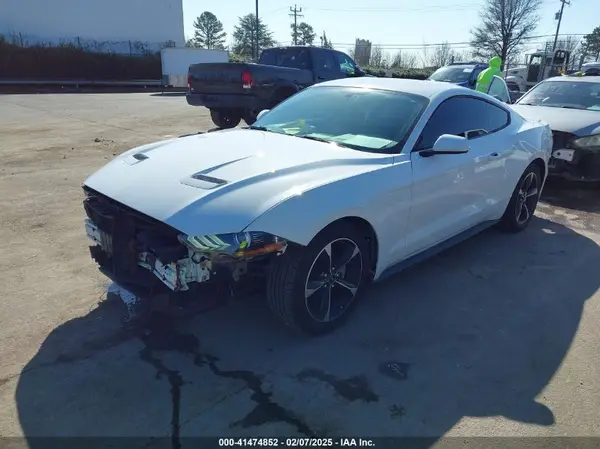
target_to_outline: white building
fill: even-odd
[[[150,49],[157,49],[169,42],[178,47],[185,45],[182,0],[0,0],[0,33],[17,43],[28,45],[38,42],[56,43],[63,42],[79,43],[83,45],[107,48],[119,52],[132,51],[130,42],[137,43],[138,51],[140,42]]]

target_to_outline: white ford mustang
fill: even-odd
[[[368,78],[356,78],[326,82],[305,89],[269,111],[263,111],[253,126],[180,137],[128,150],[88,178],[84,184],[87,234],[95,244],[89,249],[103,272],[120,285],[140,296],[161,289],[199,301],[209,285],[235,285],[244,278],[264,283],[269,307],[286,325],[312,335],[332,331],[349,316],[366,285],[496,223],[505,231],[522,231],[532,219],[546,176],[553,139],[548,125],[528,121],[493,97],[450,84],[427,81]]]

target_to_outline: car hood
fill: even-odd
[[[392,156],[357,151],[332,144],[256,130],[233,129],[189,136],[150,144],[125,152],[85,180],[84,185],[138,211],[163,222],[187,234],[203,234],[239,232],[264,212],[290,197],[332,181],[375,169],[392,161]]]
[[[517,104],[512,106],[520,115],[530,120],[536,121],[540,120],[550,125],[552,130],[570,133],[579,136],[585,136],[600,133],[600,111],[579,110],[573,109],[540,106],[520,105]]]

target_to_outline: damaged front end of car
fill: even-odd
[[[563,179],[568,181],[591,182],[600,182],[600,134],[580,137],[570,133],[557,131],[553,131],[553,152],[548,164],[550,177]]]
[[[98,263],[101,271],[114,282],[140,297],[148,297],[158,293],[176,293],[199,299],[198,294],[228,291],[232,295],[240,281],[265,277],[270,260],[286,250],[288,243],[285,239],[262,232],[242,232],[231,234],[197,235],[184,235],[168,225],[138,212],[84,186],[85,195],[84,206],[87,216],[85,226],[87,235],[94,243],[90,248],[92,258]]]

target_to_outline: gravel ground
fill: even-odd
[[[102,301],[107,284],[89,257],[83,223],[81,181],[117,154],[136,145],[212,127],[206,109],[188,107],[181,95],[139,94],[46,94],[0,96],[0,436],[25,437],[32,448],[45,447],[38,436],[127,436],[139,438],[130,447],[158,444],[164,436],[168,446],[178,447],[189,436],[291,436],[295,435],[364,436],[600,436],[600,335],[599,331],[600,204],[597,191],[549,189],[528,231],[511,237],[491,230],[373,288],[349,324],[334,334],[310,341],[291,336],[272,321],[260,297],[237,301],[219,309],[174,322],[164,319],[144,334],[121,326],[122,307],[117,301]]]

